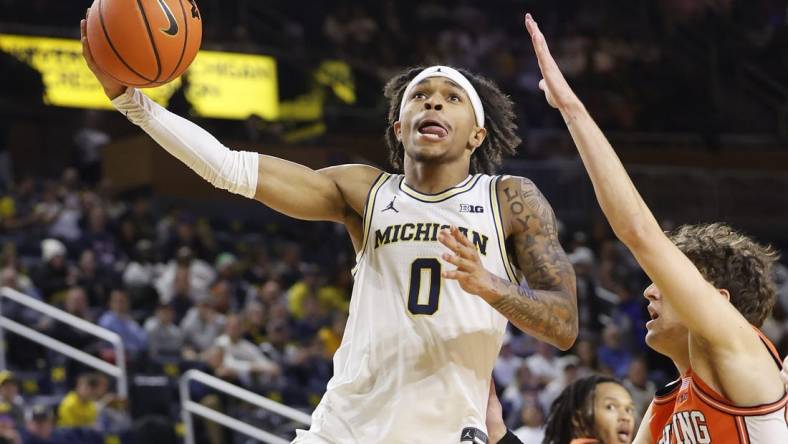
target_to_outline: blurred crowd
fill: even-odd
[[[577,0],[559,2],[498,0],[486,2],[434,0],[365,2],[348,0],[337,2],[298,2],[278,0],[269,2],[200,0],[204,21],[204,48],[267,53],[277,58],[281,98],[288,99],[306,93],[316,81],[311,73],[323,60],[340,59],[352,67],[359,107],[382,109],[382,85],[392,75],[407,66],[442,63],[459,66],[494,79],[517,102],[521,129],[563,126],[556,113],[550,113],[538,89],[539,72],[521,20],[525,8],[536,16],[566,77],[604,128],[634,131],[687,131],[708,134],[727,131],[771,131],[774,120],[764,116],[755,94],[748,94],[750,66],[778,85],[788,85],[788,8],[782,0],[732,1],[683,0],[586,2]],[[26,2],[0,0],[7,23],[55,27],[76,32],[76,23],[92,1],[66,2],[43,0]]]
[[[174,394],[174,381],[184,370],[196,368],[309,412],[319,400],[332,373],[331,359],[343,336],[352,284],[350,272],[352,253],[346,234],[336,224],[270,220],[249,224],[233,219],[230,205],[216,219],[153,200],[144,190],[119,196],[107,192],[101,182],[94,186],[85,185],[76,169],[66,168],[59,180],[22,179],[0,199],[0,283],[117,333],[123,340],[132,375],[160,376],[170,381],[163,387]],[[509,425],[523,434],[538,433],[547,407],[568,383],[593,372],[609,373],[625,381],[642,414],[657,386],[673,377],[673,369],[648,350],[644,342],[647,314],[641,293],[648,282],[628,251],[612,237],[606,224],[599,222],[582,232],[562,228],[563,242],[577,275],[581,333],[574,348],[565,354],[516,331],[508,332],[494,374]],[[126,400],[111,395],[111,381],[70,360],[42,348],[16,335],[7,334],[9,363],[18,376],[7,374],[0,379],[1,386],[16,385],[16,390],[3,390],[0,418],[20,430],[35,416],[63,427],[77,426],[110,434],[130,429],[133,419],[154,412],[172,420],[178,418],[177,395],[158,407],[148,396]],[[111,346],[89,335],[6,300],[3,315],[112,363],[117,359]],[[780,300],[765,329],[785,354],[788,343],[788,271],[780,265],[776,277],[780,287]],[[228,400],[197,384],[192,388],[194,398],[225,411],[235,408]],[[228,442],[221,428],[206,427],[204,438],[212,444]]]
[[[247,228],[227,218],[217,223],[175,207],[161,212],[144,191],[126,199],[107,196],[101,189],[84,186],[76,169],[66,169],[58,181],[37,181],[31,178],[21,179],[12,190],[0,198],[1,284],[53,305],[77,317],[109,329],[121,337],[133,375],[161,375],[174,378],[187,369],[197,368],[294,406],[310,409],[320,398],[331,375],[331,359],[340,342],[346,321],[351,284],[348,244],[333,224],[312,225],[308,232],[293,224]],[[8,334],[8,360],[17,373],[33,383],[26,385],[31,395],[65,395],[69,389],[106,384],[74,361],[66,360],[18,336]],[[92,336],[7,300],[3,305],[3,315],[110,362],[115,362],[114,348]],[[97,415],[76,415],[84,419],[77,425],[104,428]],[[195,387],[198,399],[211,396],[208,390]],[[21,416],[16,415],[15,426],[22,426]],[[60,424],[69,424],[58,411]],[[98,400],[99,395],[84,398]]]

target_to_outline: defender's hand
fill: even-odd
[[[107,96],[111,100],[123,94],[126,90],[126,86],[118,82],[102,71],[96,64],[90,51],[87,35],[87,19],[89,12],[89,8],[86,13],[86,18],[81,20],[80,24],[82,51],[83,56],[89,68],[102,86]]]
[[[530,35],[534,49],[543,78],[539,83],[539,88],[544,91],[548,102],[553,107],[559,109],[563,109],[571,105],[576,104],[579,100],[566,81],[550,52],[544,37],[535,21],[530,14],[526,14],[525,19],[525,25]]]
[[[441,258],[457,267],[455,270],[445,270],[441,273],[443,278],[456,280],[466,292],[484,297],[493,287],[494,282],[490,273],[486,270],[481,262],[476,246],[456,227],[452,227],[448,230],[441,230],[437,239],[455,254],[444,253]]]

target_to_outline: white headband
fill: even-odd
[[[432,77],[444,77],[453,81],[461,87],[467,94],[471,102],[475,115],[477,126],[484,127],[484,123],[485,119],[483,106],[480,98],[477,92],[468,79],[458,71],[453,68],[445,66],[433,66],[425,69],[412,79],[406,88],[403,97],[400,108],[400,116],[402,115],[406,102],[412,91],[418,83],[427,78]]]

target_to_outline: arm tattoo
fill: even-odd
[[[547,201],[535,185],[528,179],[513,179],[503,183],[502,200],[508,205],[511,230],[509,238],[519,270],[526,278],[520,286],[498,277],[495,293],[502,296],[492,305],[520,329],[558,346],[567,346],[573,342],[577,333],[577,308],[574,270],[560,244],[558,237],[554,212]]]

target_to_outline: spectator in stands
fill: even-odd
[[[317,334],[323,345],[325,358],[331,359],[339,347],[341,343],[348,317],[347,314],[341,311],[335,311],[331,316],[332,320],[330,326],[325,326],[320,329]]]
[[[218,256],[215,262],[215,268],[218,274],[218,278],[226,282],[229,288],[229,293],[232,299],[231,303],[233,307],[242,307],[246,299],[249,289],[248,283],[242,279],[240,271],[240,265],[237,258],[233,253],[225,252]]]
[[[602,299],[597,296],[597,281],[595,275],[595,259],[592,251],[588,248],[584,246],[578,246],[574,250],[568,257],[574,268],[577,282],[577,286],[579,317],[579,326],[582,331],[599,331],[602,327],[601,320],[602,314],[607,313],[610,309],[610,303]]]
[[[41,289],[42,297],[47,301],[56,303],[59,298],[58,293],[62,292],[72,285],[76,283],[76,275],[69,265],[66,259],[66,248],[64,244],[58,240],[49,238],[51,239],[44,239],[41,243],[41,257],[42,263],[33,273],[32,278],[37,288]]]
[[[127,293],[121,289],[114,289],[110,295],[109,310],[100,317],[98,323],[100,326],[116,333],[120,336],[127,352],[133,357],[139,353],[144,351],[147,345],[147,336],[144,329],[131,317],[129,299]]]
[[[60,322],[54,322],[49,333],[57,339],[80,350],[86,350],[96,340],[93,335]],[[74,286],[69,289],[66,295],[63,310],[72,315],[89,322],[93,322],[93,318],[91,314],[87,296],[83,288],[78,286]]]
[[[224,355],[223,366],[233,371],[244,385],[254,386],[258,383],[267,383],[272,378],[279,376],[281,370],[277,364],[266,357],[257,346],[242,337],[244,333],[242,319],[237,315],[228,315],[225,330],[225,334],[216,339],[215,345],[223,349]]]
[[[646,360],[643,356],[638,356],[631,361],[628,372],[627,377],[623,382],[623,386],[627,389],[632,397],[636,410],[636,418],[642,418],[655,394],[656,386],[653,381],[648,380]]]
[[[15,290],[40,300],[41,298],[37,288],[33,284],[29,277],[20,272],[15,265],[8,265],[0,271],[0,280],[3,286],[12,288]]]
[[[517,371],[515,378],[509,386],[505,388],[501,396],[501,402],[507,406],[507,410],[518,411],[521,409],[524,401],[528,396],[538,392],[541,386],[538,376],[532,373],[528,365],[523,364]]]
[[[270,281],[271,267],[271,260],[269,255],[263,246],[255,246],[249,255],[249,262],[244,273],[244,279],[251,283],[258,285]]]
[[[559,362],[555,355],[555,348],[548,344],[543,342],[536,343],[536,353],[526,358],[525,363],[528,367],[533,375],[539,379],[540,383],[545,385],[560,376],[561,370],[559,367]]]
[[[96,255],[96,261],[102,266],[113,266],[115,261],[119,259],[120,253],[117,246],[116,238],[108,227],[107,213],[100,203],[97,203],[89,210],[86,230],[84,230],[79,241],[80,249],[85,250],[92,250]]]
[[[536,402],[529,402],[524,405],[520,411],[520,420],[523,425],[512,432],[524,443],[541,443],[544,438],[544,423],[545,419],[543,411]]]
[[[303,311],[302,317],[295,322],[294,335],[294,339],[305,343],[309,342],[326,323],[326,319],[321,310],[317,298],[313,296],[309,296],[304,299],[302,303]]]
[[[16,427],[13,419],[9,416],[0,412],[0,444],[22,444],[21,439]]]
[[[178,266],[173,284],[173,295],[170,303],[175,311],[176,317],[176,322],[180,323],[184,318],[189,310],[194,306],[194,301],[197,300],[196,292],[191,287],[188,267],[182,267]]]
[[[134,252],[124,270],[122,278],[124,286],[130,289],[153,287],[156,278],[160,272],[160,265],[156,262],[153,242],[148,239],[142,239],[137,241],[134,247]]]
[[[301,248],[299,244],[291,242],[283,245],[277,260],[271,268],[271,275],[278,276],[281,283],[284,288],[289,288],[301,279]]]
[[[514,353],[511,344],[511,334],[508,330],[503,337],[502,347],[493,370],[493,376],[497,386],[507,387],[514,381],[517,370],[523,365],[523,359]]]
[[[261,350],[265,356],[280,366],[280,368],[285,369],[291,364],[296,355],[299,351],[298,347],[290,342],[290,327],[286,321],[279,319],[268,321],[266,328],[267,341],[260,345]]]
[[[266,341],[266,319],[263,304],[256,300],[251,300],[246,306],[243,313],[245,332],[245,338],[256,345],[260,345]]]
[[[163,265],[156,262],[154,247],[153,242],[147,239],[141,239],[135,243],[134,250],[130,260],[123,271],[122,276],[122,281],[124,286],[127,290],[135,307],[145,307],[154,306],[158,303],[160,299],[154,285],[156,279],[162,271]]]
[[[239,308],[236,304],[231,294],[231,287],[227,280],[219,278],[212,283],[209,288],[210,297],[211,297],[214,309],[218,312],[224,315],[227,315],[231,313],[237,313]]]
[[[101,307],[105,306],[109,298],[110,291],[115,283],[113,274],[111,269],[101,264],[97,263],[95,254],[92,250],[88,249],[83,251],[80,257],[76,271],[77,275],[77,284],[85,289],[91,306],[96,306]]]
[[[98,429],[102,432],[115,434],[127,430],[131,427],[131,418],[129,414],[127,400],[110,391],[110,381],[106,374],[100,373],[95,373],[98,383],[95,394],[97,409],[99,414],[98,421]]]
[[[148,191],[144,191],[137,194],[130,205],[130,210],[122,219],[130,221],[136,235],[140,239],[154,239],[156,236],[156,216],[152,210],[152,206]]]
[[[207,292],[210,285],[215,280],[216,275],[212,267],[202,260],[194,257],[193,249],[185,246],[178,249],[174,260],[170,261],[164,268],[160,276],[156,281],[155,286],[159,294],[161,301],[167,303],[171,301],[174,295],[174,284],[176,273],[179,268],[187,268],[189,280],[191,290],[195,292]]]
[[[81,233],[79,222],[82,215],[81,203],[76,188],[79,180],[77,171],[72,168],[67,168],[63,171],[60,184],[50,184],[48,192],[55,193],[52,197],[45,200],[46,204],[51,204],[46,207],[47,213],[42,221],[47,228],[48,236],[55,238],[62,239],[70,244],[79,240]]]
[[[103,148],[111,141],[110,135],[103,129],[107,126],[102,120],[103,114],[96,110],[85,110],[83,114],[83,125],[73,136],[73,140],[77,153],[77,158],[80,170],[81,177],[89,184],[95,185],[101,179],[101,161]]]
[[[284,295],[280,283],[275,280],[267,280],[260,288],[255,296],[260,301],[270,310],[272,306],[284,300]]]
[[[163,252],[166,257],[173,257],[184,247],[188,248],[196,258],[203,260],[209,257],[210,246],[206,244],[202,233],[198,233],[197,226],[198,224],[193,215],[181,213],[176,220],[173,231],[163,246]]]
[[[155,315],[147,320],[144,327],[147,334],[149,345],[148,352],[150,357],[157,361],[163,358],[178,358],[181,354],[184,341],[183,333],[179,327],[174,324],[175,316],[175,312],[171,304],[159,304],[156,310]]]
[[[188,359],[195,359],[197,355],[203,352],[213,345],[216,339],[221,335],[224,330],[225,324],[225,317],[214,310],[210,297],[206,294],[198,300],[197,305],[189,310],[181,323],[181,327],[184,337],[184,357]]]
[[[47,407],[43,405],[37,405],[29,409],[26,415],[25,427],[21,435],[23,444],[65,444],[65,441],[54,435],[55,427],[54,417],[52,411]]]
[[[0,201],[0,227],[8,231],[17,231],[28,230],[36,221],[33,211],[37,201],[35,191],[35,182],[33,178],[28,176],[20,180],[16,185],[12,193],[6,195]]]
[[[337,309],[347,311],[347,302],[343,294],[335,288],[323,285],[319,266],[312,264],[303,264],[301,267],[302,279],[293,285],[288,291],[287,297],[288,303],[288,307],[294,319],[301,320],[305,315],[305,299],[314,297],[317,301],[322,312],[326,312]]]
[[[300,266],[301,272],[301,280],[292,285],[287,292],[287,307],[290,311],[290,315],[299,322],[304,316],[304,300],[308,298],[318,298],[317,294],[319,290],[319,271],[316,265],[312,264],[303,264]]]
[[[93,373],[86,373],[80,375],[77,379],[76,387],[65,396],[58,407],[58,426],[68,428],[94,428],[98,426],[97,421],[99,412],[97,402],[100,396],[101,384],[102,384],[100,375]]]
[[[37,300],[42,300],[37,290],[33,285],[31,280],[27,276],[20,274],[14,265],[8,265],[0,270],[0,286],[7,287],[18,291]],[[28,325],[34,325],[39,323],[42,319],[39,313],[26,307],[11,301],[3,301],[3,312],[6,316]]]
[[[618,378],[623,378],[627,373],[633,355],[623,347],[619,328],[613,324],[608,324],[603,331],[603,343],[599,349],[599,360],[603,367]]]
[[[12,372],[5,370],[0,373],[0,413],[9,416],[16,426],[21,426],[24,422],[24,400],[20,395],[18,382],[15,376]]]
[[[237,375],[235,371],[225,365],[225,357],[224,348],[217,346],[212,346],[203,352],[200,357],[201,362],[207,371],[217,377],[228,381],[235,382],[238,380]]]
[[[543,410],[548,410],[553,401],[558,397],[565,387],[575,382],[578,378],[578,370],[577,366],[579,359],[573,355],[565,355],[558,359],[559,366],[562,370],[559,376],[546,385],[539,395],[539,399],[540,405]]]
[[[582,338],[576,342],[573,352],[579,359],[578,370],[578,377],[586,377],[601,371],[597,356],[597,348],[594,341],[588,338]]]

